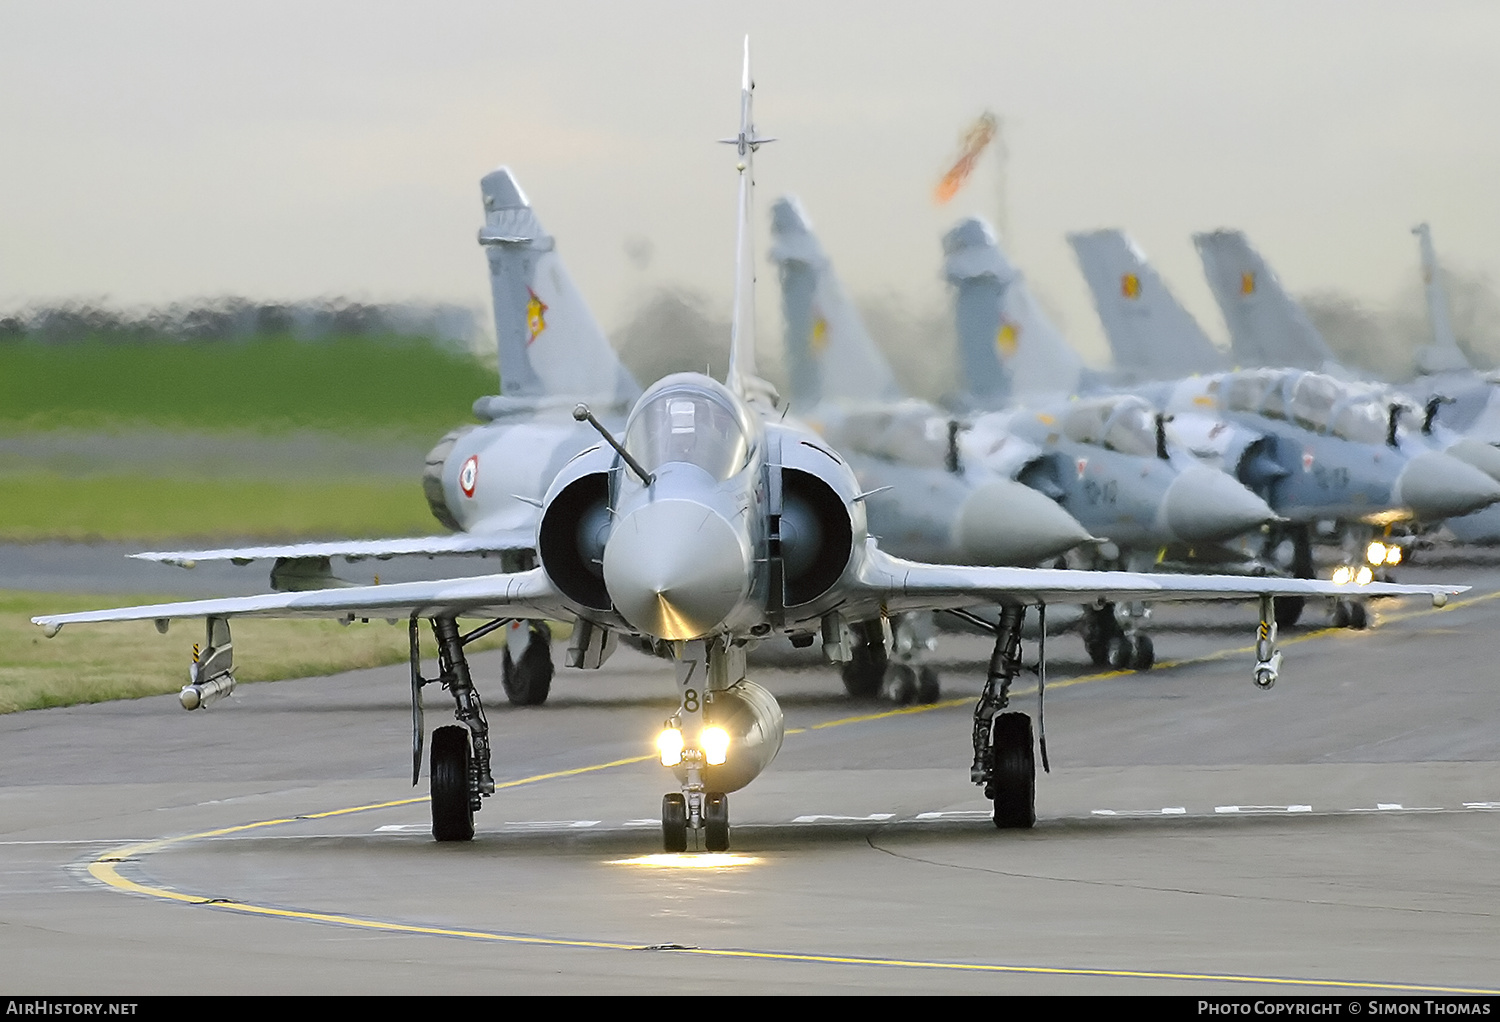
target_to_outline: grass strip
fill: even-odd
[[[26,542],[42,540],[180,540],[201,537],[273,539],[320,538],[371,538],[436,534],[444,531],[432,515],[416,479],[288,480],[155,478],[136,476],[67,476],[43,471],[0,476],[0,540]]]
[[[264,335],[243,341],[208,343],[122,343],[91,339],[68,344],[0,343],[0,427],[31,430],[109,428],[128,422],[197,429],[252,428],[265,430],[319,428],[360,432],[371,428],[408,430],[415,436],[439,436],[458,422],[470,420],[473,400],[498,389],[496,370],[474,358],[407,338],[347,338],[308,342],[281,335]]]

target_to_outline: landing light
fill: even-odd
[[[705,755],[707,764],[714,766],[725,764],[730,739],[728,733],[719,727],[713,726],[704,729],[700,734],[699,741]]]
[[[1389,545],[1386,550],[1385,560],[1385,564],[1391,566],[1399,565],[1403,559],[1403,551],[1401,547],[1394,545]]]
[[[1384,563],[1387,553],[1387,549],[1386,545],[1378,541],[1369,543],[1366,553],[1366,559],[1369,564],[1374,565],[1379,565]]]
[[[1355,583],[1362,586],[1371,582],[1374,574],[1369,566],[1361,566],[1358,570],[1355,576]]]
[[[680,729],[672,727],[666,727],[660,734],[657,741],[657,745],[662,765],[669,767],[676,766],[681,762],[684,745],[684,741]]]
[[[1333,583],[1339,585],[1346,585],[1351,581],[1353,573],[1351,568],[1344,566],[1340,566],[1333,571],[1332,579]]]

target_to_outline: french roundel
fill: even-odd
[[[474,497],[477,480],[478,464],[478,455],[471,455],[464,463],[460,471],[458,479],[461,490],[465,497],[470,498]]]

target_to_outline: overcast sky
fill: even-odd
[[[1002,115],[1009,150],[1007,246],[1079,345],[1097,352],[1101,334],[1063,233],[1109,225],[1129,229],[1215,337],[1224,337],[1188,237],[1195,229],[1242,227],[1294,291],[1338,289],[1378,306],[1416,275],[1415,222],[1430,220],[1441,256],[1458,268],[1500,276],[1500,4],[1485,2],[1053,2],[1044,3],[596,2],[88,2],[4,0],[0,15],[0,310],[76,297],[130,304],[216,295],[456,300],[488,309],[477,179],[499,163],[512,166],[606,328],[623,323],[646,286],[685,283],[727,304],[732,279],[734,178],[731,150],[712,141],[735,131],[741,36],[752,35],[760,131],[781,139],[758,157],[761,253],[770,199],[798,193],[851,292],[895,294],[923,308],[943,303],[938,236],[962,214],[998,212],[993,164],[983,165],[957,200],[940,209],[929,198],[966,125],[987,107]],[[631,239],[648,239],[653,255],[643,270],[626,255]]]

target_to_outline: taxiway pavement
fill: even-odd
[[[547,706],[514,710],[503,703],[495,653],[474,659],[492,728],[499,792],[484,805],[472,844],[437,846],[427,832],[426,779],[411,789],[409,685],[404,667],[245,687],[210,710],[184,714],[171,696],[0,717],[0,974],[7,988],[32,993],[559,993],[1016,992],[1371,995],[1500,987],[1500,678],[1493,627],[1500,609],[1500,569],[1443,563],[1403,571],[1402,581],[1466,581],[1476,588],[1440,612],[1417,602],[1380,605],[1371,631],[1285,633],[1283,678],[1269,693],[1251,685],[1254,609],[1196,605],[1157,609],[1157,670],[1104,676],[1084,664],[1076,637],[1054,638],[1045,723],[1053,773],[1038,777],[1038,827],[997,833],[968,775],[970,710],[989,648],[981,638],[942,639],[943,703],[911,713],[847,701],[832,670],[775,662],[752,673],[782,700],[790,731],[779,759],[749,789],[730,795],[733,837],[728,857],[660,856],[659,806],[671,776],[648,758],[654,733],[675,702],[669,666],[622,649],[599,673],[560,671]],[[427,692],[427,726],[446,724],[451,702]],[[1033,684],[1014,705],[1035,713]],[[52,641],[66,657],[68,630]]]

